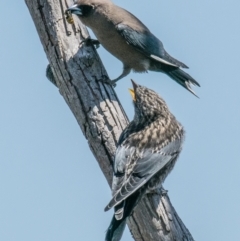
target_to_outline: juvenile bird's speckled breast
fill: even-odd
[[[138,148],[140,152],[144,149],[148,148],[152,149],[153,152],[156,152],[168,144],[178,139],[182,139],[184,135],[184,131],[182,125],[175,120],[176,119],[172,115],[168,115],[170,116],[164,121],[158,119],[153,122],[148,124],[145,126],[140,123],[137,124],[135,128],[139,130],[134,132],[133,133],[133,134],[127,137],[125,141],[124,140],[124,145],[129,145],[138,146]],[[141,127],[139,129],[139,126],[143,126]]]

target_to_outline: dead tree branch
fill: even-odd
[[[99,81],[107,74],[105,69],[93,46],[87,46],[83,40],[89,36],[85,26],[75,19],[75,25],[68,25],[64,17],[64,10],[73,3],[69,0],[25,0],[35,25],[55,78],[57,87],[74,115],[103,173],[110,185],[112,177],[112,164],[118,138],[122,131],[128,123],[128,119],[112,87]],[[167,194],[161,196],[154,194],[146,197],[138,205],[128,223],[131,232],[135,241],[148,241],[152,240],[171,241],[193,241],[193,238],[179,217],[171,204]]]

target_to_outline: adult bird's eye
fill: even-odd
[[[87,5],[81,5],[80,7],[82,11],[82,16],[88,16],[93,8],[93,6]]]

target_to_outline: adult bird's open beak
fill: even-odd
[[[67,11],[72,12],[70,13],[78,15],[82,16],[82,12],[81,8],[78,8],[80,7],[76,4],[73,5],[66,10]]]

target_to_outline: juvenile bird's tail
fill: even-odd
[[[126,217],[123,221],[123,219],[119,220],[116,220],[115,215],[114,215],[111,221],[110,225],[107,230],[106,234],[105,241],[119,241],[121,238],[125,228],[126,224]]]
[[[165,73],[174,80],[189,91],[197,97],[198,97],[195,93],[191,88],[191,85],[199,86],[200,88],[200,84],[188,74],[179,68],[174,69],[169,71],[166,71]]]
[[[138,190],[121,203],[119,205],[115,206],[115,212],[110,224],[107,230],[106,234],[105,241],[119,241],[121,238],[126,225],[127,218],[131,215],[133,210],[140,200],[143,194],[143,190]]]

